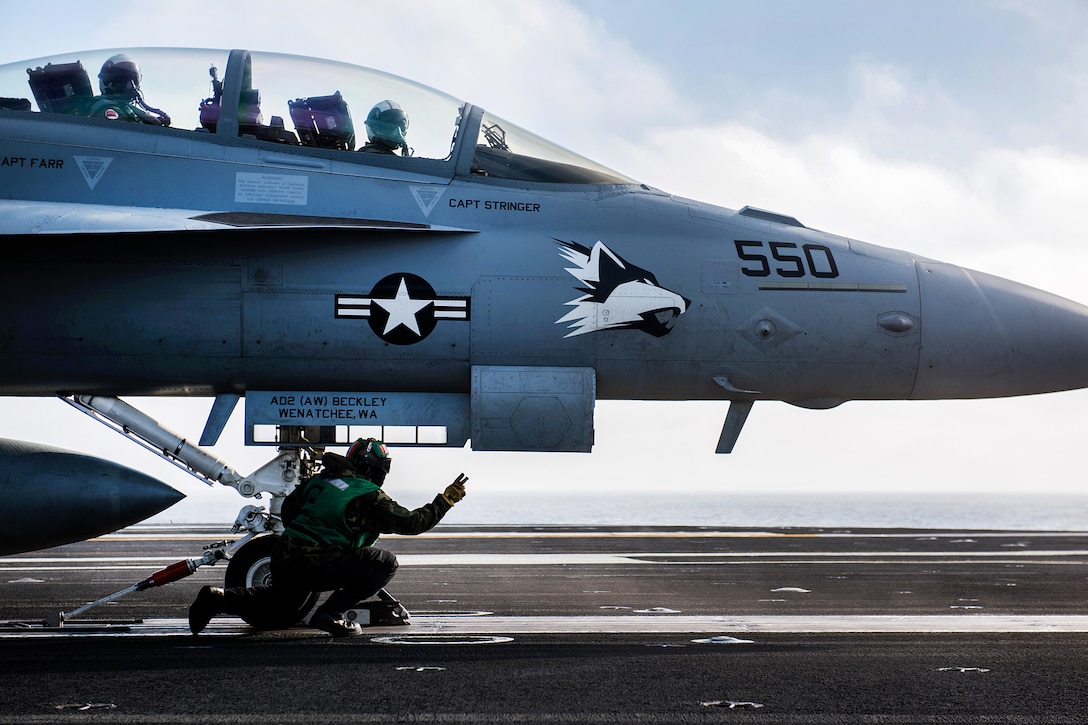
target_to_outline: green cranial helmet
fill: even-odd
[[[126,54],[117,54],[107,59],[101,68],[99,75],[100,92],[104,95],[115,95],[130,94],[133,98],[139,93],[142,77],[138,64]]]
[[[391,467],[391,456],[385,444],[373,438],[356,440],[348,450],[346,457],[355,469],[370,481],[381,486],[385,479]]]
[[[408,116],[397,102],[389,100],[384,100],[375,105],[370,111],[365,122],[369,141],[394,149],[406,146],[406,136],[409,124]]]

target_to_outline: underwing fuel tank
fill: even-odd
[[[165,509],[184,498],[183,494],[155,478],[116,463],[84,454],[22,441],[0,439],[0,499],[4,502],[0,510],[0,555],[30,551],[76,542],[111,532],[143,520]]]

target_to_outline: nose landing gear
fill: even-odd
[[[224,582],[226,588],[243,587],[268,586],[271,582],[271,553],[276,541],[276,534],[266,533],[254,537],[233,554],[227,566]],[[316,591],[299,596],[296,601],[283,601],[283,608],[278,611],[266,611],[251,613],[242,616],[243,620],[255,628],[264,630],[288,628],[300,622],[311,611],[319,596]]]

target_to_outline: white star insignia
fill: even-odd
[[[409,329],[417,335],[421,334],[416,315],[420,311],[433,301],[412,299],[408,292],[405,280],[402,276],[396,295],[393,299],[380,299],[374,298],[373,302],[388,312],[389,316],[383,334],[387,334],[398,326],[403,325]]]

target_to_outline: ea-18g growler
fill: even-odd
[[[0,66],[0,226],[6,261],[0,268],[0,395],[56,395],[211,481],[269,496],[269,508],[246,506],[235,526],[252,534],[278,530],[278,504],[324,447],[342,445],[371,431],[393,443],[517,451],[590,451],[597,399],[730,401],[717,450],[730,452],[754,401],[775,400],[824,409],[851,400],[982,398],[1033,394],[1088,386],[1088,307],[1004,279],[812,229],[791,216],[750,207],[733,210],[672,196],[558,147],[476,106],[392,75],[339,63],[253,51],[145,50],[85,52]],[[180,495],[156,480],[106,461],[24,442],[0,445],[1,495],[11,518],[0,531],[0,551],[13,552],[81,539],[143,519]],[[244,400],[247,444],[273,446],[275,459],[245,477],[117,398],[166,395],[214,397],[201,444],[213,443],[237,401]]]

